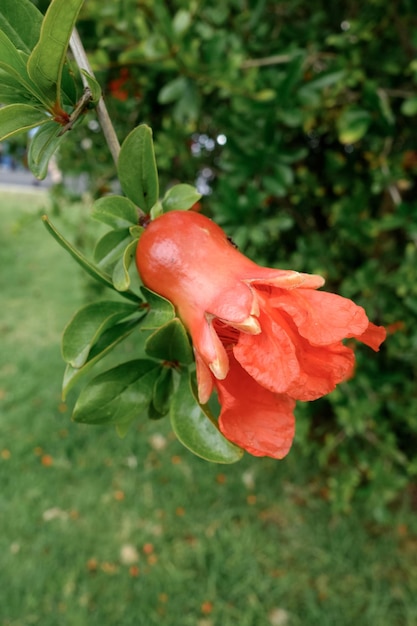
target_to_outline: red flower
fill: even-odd
[[[356,338],[377,351],[386,334],[384,329],[369,322],[364,310],[348,299],[330,293],[315,291],[325,283],[320,276],[260,267],[240,253],[227,238],[221,228],[204,216],[194,212],[172,211],[157,218],[149,224],[140,239],[137,250],[137,267],[145,286],[171,301],[190,334],[195,352],[199,398],[201,403],[207,402],[213,390],[217,391],[221,407],[219,426],[224,436],[254,455],[281,458],[288,454],[294,435],[294,408],[296,400],[314,400],[332,391],[338,383],[352,375],[355,360],[353,350],[341,343],[344,338]]]

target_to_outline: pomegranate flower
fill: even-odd
[[[146,287],[171,301],[190,335],[195,353],[199,400],[203,405],[216,389],[220,404],[219,428],[225,437],[253,455],[281,458],[287,454],[292,444],[295,428],[293,412],[296,400],[310,401],[328,394],[340,382],[352,376],[355,358],[352,349],[341,343],[344,338],[355,338],[377,351],[385,336],[385,329],[370,323],[363,309],[344,297],[316,290],[324,284],[323,277],[284,270],[259,267],[236,249],[219,226],[203,215],[194,212],[173,211],[156,218],[147,226],[138,243],[136,260],[139,273]]]

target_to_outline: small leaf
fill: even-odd
[[[45,214],[42,218],[44,224],[49,232],[55,239],[77,262],[87,273],[99,282],[114,290],[115,288],[108,274],[105,273],[92,263],[64,238],[62,234],[53,226]],[[130,291],[125,291],[122,295],[127,298],[136,302],[140,301],[140,297]]]
[[[125,292],[129,289],[130,283],[130,279],[129,270],[132,260],[135,255],[137,245],[137,241],[135,240],[126,246],[122,257],[116,264],[113,271],[112,278],[113,284],[115,289],[120,292]]]
[[[187,78],[181,76],[176,78],[164,85],[164,86],[160,91],[158,95],[158,102],[161,104],[166,104],[177,101],[182,97],[184,93],[187,88],[188,83]]]
[[[141,359],[124,363],[101,374],[92,380],[82,391],[76,403],[73,414],[74,421],[82,423],[95,424],[119,424],[129,422],[142,414],[146,414],[152,398],[155,381],[159,373],[158,363],[148,360]]]
[[[42,180],[47,176],[49,162],[64,137],[63,135],[60,135],[60,128],[56,122],[50,121],[41,127],[31,139],[28,152],[28,165],[33,174],[39,179]]]
[[[101,335],[90,351],[86,363],[80,368],[74,368],[69,363],[65,369],[62,386],[62,396],[64,401],[69,392],[75,384],[91,370],[93,366],[103,358],[129,335],[140,322],[141,317],[126,322],[122,322],[110,328]]]
[[[25,104],[11,104],[0,108],[0,142],[18,133],[27,131],[38,126],[45,124],[50,121],[50,117],[37,108],[33,106]]]
[[[140,125],[129,134],[123,143],[121,149],[118,162],[118,169],[119,179],[123,190],[130,200],[143,210],[149,212],[152,207],[158,200],[159,190],[158,178],[151,129],[145,125]]]
[[[145,319],[142,326],[143,330],[155,330],[175,318],[175,310],[170,301],[149,290],[142,286],[141,291],[146,302],[149,308]]]
[[[91,92],[91,101],[92,105],[96,105],[101,98],[102,92],[101,87],[97,80],[86,71],[82,69],[81,73],[85,78],[89,88]]]
[[[404,100],[401,106],[401,111],[403,115],[408,116],[413,116],[417,114],[417,97],[412,97],[405,100]]]
[[[122,439],[126,436],[130,428],[132,423],[135,420],[131,420],[126,422],[119,423],[115,425],[116,431],[119,437]]]
[[[75,368],[80,368],[85,364],[92,346],[95,344],[98,339],[109,327],[114,325],[118,322],[138,312],[138,307],[132,304],[114,301],[99,301],[82,307],[73,317],[67,325],[64,330],[62,341],[62,354],[65,361]]]
[[[123,255],[127,245],[132,241],[129,231],[126,229],[121,230],[113,230],[106,233],[97,243],[94,252],[94,259],[100,268],[108,268],[116,263]]]
[[[62,72],[70,37],[83,2],[83,0],[52,0],[43,19],[39,40],[29,57],[28,66],[28,72],[31,78],[41,91],[48,102],[52,104],[60,102],[60,93]]]
[[[199,193],[195,187],[187,184],[177,184],[169,189],[162,200],[162,205],[164,212],[175,210],[188,210],[201,198],[202,194]]]
[[[158,378],[156,379],[153,392],[152,405],[159,417],[166,415],[169,411],[172,393],[173,393],[174,387],[173,371],[171,367],[162,366]]]
[[[114,195],[101,198],[94,202],[92,210],[92,217],[99,221],[107,224],[115,229],[129,228],[130,226],[138,224],[138,212],[136,206],[129,199],[122,196]]]
[[[360,140],[366,133],[369,127],[371,120],[371,116],[368,111],[361,109],[351,108],[343,111],[337,121],[338,138],[341,143],[346,144],[351,144]]]
[[[179,441],[193,453],[206,460],[218,463],[234,463],[241,459],[243,451],[225,438],[219,431],[217,426],[209,417],[202,409],[193,396],[188,373],[184,373],[181,377],[180,382],[171,402],[170,413],[171,425]]]
[[[131,236],[131,237],[137,240],[140,238],[144,231],[144,227],[137,225],[133,226],[132,225],[129,229],[129,232]]]
[[[155,358],[170,362],[177,362],[183,364],[191,364],[194,360],[193,351],[185,328],[179,318],[175,318],[154,332],[147,340],[145,344],[145,349],[148,355]]]

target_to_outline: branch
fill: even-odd
[[[113,159],[117,166],[117,163],[120,151],[120,145],[103,98],[101,96],[96,108],[99,121],[105,138]],[[70,47],[76,62],[79,68],[86,71],[90,76],[95,77],[89,62],[83,45],[76,29],[74,29],[71,36],[70,43]],[[85,87],[89,87],[87,81],[83,75],[82,76],[83,83]]]

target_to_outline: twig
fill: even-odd
[[[104,101],[103,97],[101,97],[96,108],[99,121],[105,138],[113,159],[117,166],[117,163],[120,151],[120,145]],[[76,29],[74,29],[71,36],[70,45],[71,50],[79,68],[86,71],[90,76],[95,77],[87,57],[84,47]],[[83,84],[87,89],[88,85],[86,78],[82,75]]]
[[[279,55],[273,55],[273,56],[256,59],[247,59],[241,63],[241,69],[249,69],[249,68],[266,66],[270,65],[283,64],[290,62],[294,57],[294,55],[284,54]]]

